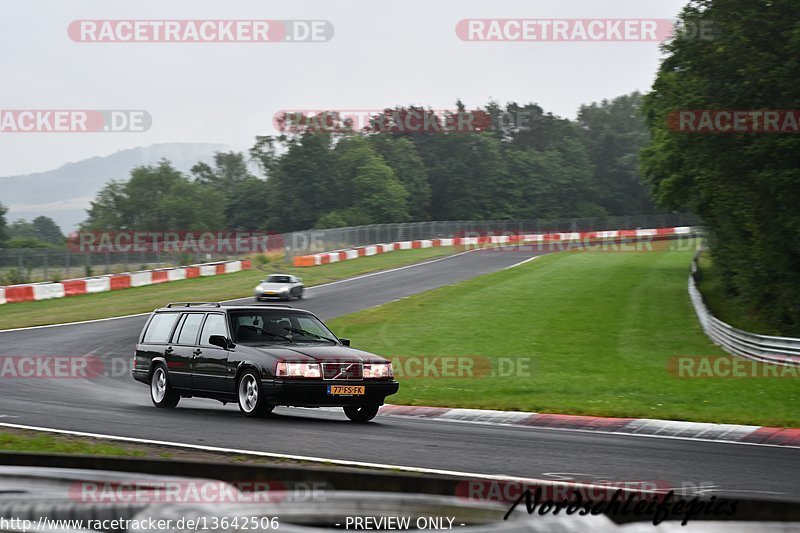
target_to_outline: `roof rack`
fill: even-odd
[[[267,303],[260,303],[256,305],[270,306],[279,307],[292,308],[293,310],[293,306],[287,304]]]
[[[182,307],[202,306],[211,307],[217,307],[217,308],[221,307],[220,302],[173,302],[166,305],[165,308]]]

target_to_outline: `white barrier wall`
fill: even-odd
[[[454,239],[450,238],[445,238],[447,239],[440,239],[440,246],[453,246],[454,244]]]
[[[340,256],[339,252],[336,252],[328,254],[328,259],[330,263],[338,262],[340,260]]]
[[[399,249],[402,250],[408,250],[412,249],[412,245],[413,246],[411,241],[403,241],[398,243],[399,245]]]
[[[618,237],[619,233],[618,231],[598,231],[600,232],[595,232],[596,237],[598,238],[605,239],[614,238]]]
[[[99,277],[97,278],[89,278],[85,280],[86,293],[93,293],[106,292],[111,290],[111,277]]]
[[[395,248],[393,243],[391,244],[380,244],[381,249],[383,253],[393,252]]]
[[[421,240],[420,243],[420,247],[423,248],[428,248],[433,246],[433,244],[432,240]]]
[[[168,277],[168,281],[174,281],[186,279],[186,268],[177,268],[169,270],[167,275]]]
[[[347,250],[346,253],[346,258],[349,260],[358,258],[358,251],[356,250]]]
[[[131,287],[137,287],[144,286],[152,284],[152,271],[142,271],[140,272],[135,272],[129,274],[131,282]]]
[[[233,261],[225,263],[225,273],[233,273],[238,272],[242,270],[242,265],[241,261]]]
[[[44,300],[56,298],[63,298],[65,294],[64,286],[60,283],[43,283],[39,284],[34,284],[33,286],[34,300]]]
[[[112,278],[125,278],[130,281],[130,287],[138,287],[152,284],[154,278],[153,271],[148,270],[136,272],[68,280],[63,283],[44,282],[19,285],[26,291],[21,296],[18,291],[13,301],[34,301],[67,297],[65,283],[69,282],[70,290],[69,295],[100,293],[112,290]],[[158,272],[167,272],[166,280],[159,274],[160,281],[175,281],[187,278],[187,267],[172,269],[159,269]],[[223,264],[224,273],[237,272],[245,269],[245,262],[240,260],[218,264]],[[205,276],[217,274],[218,263],[208,265],[190,265],[199,267],[200,273]],[[0,286],[0,305],[8,303],[8,292],[6,287]],[[120,284],[114,288],[127,288],[128,284]]]
[[[375,246],[366,246],[365,249],[365,256],[369,256],[376,255],[377,253],[377,247]]]
[[[203,265],[199,267],[200,275],[201,276],[211,276],[216,275],[216,266],[214,265]]]

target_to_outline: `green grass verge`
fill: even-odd
[[[676,356],[712,356],[725,354],[703,334],[687,295],[687,279],[692,252],[665,251],[648,253],[562,253],[545,256],[517,268],[505,270],[333,320],[329,323],[339,336],[352,338],[354,346],[393,358],[400,356],[483,356],[496,361],[501,357],[529,358],[534,362],[532,375],[463,378],[399,377],[402,389],[389,401],[399,404],[461,407],[623,417],[637,417],[800,427],[800,380],[789,378],[678,378],[668,371],[669,360]]]
[[[272,262],[265,266],[263,271],[257,269],[212,277],[191,279],[97,294],[84,295],[52,300],[8,304],[0,306],[0,330],[21,327],[43,325],[111,317],[150,311],[170,301],[222,301],[251,295],[256,284],[270,272],[292,273],[301,277],[307,287],[375,271],[407,265],[455,253],[459,251],[454,247],[437,247],[394,252],[313,267],[301,268],[292,267],[282,262]]]
[[[107,456],[124,456],[141,457],[146,455],[145,451],[127,448],[113,444],[101,442],[95,442],[80,438],[50,435],[51,434],[23,434],[7,432],[0,432],[0,451],[9,452],[63,453],[70,454],[100,455]]]
[[[755,333],[780,336],[781,332],[768,324],[763,318],[736,299],[731,297],[724,289],[721,278],[714,269],[710,254],[706,251],[701,256],[698,263],[697,285],[709,310],[718,318],[740,329]]]

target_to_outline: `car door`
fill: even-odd
[[[188,389],[193,388],[192,375],[192,367],[197,345],[200,330],[205,314],[201,312],[188,312],[182,314],[172,339],[170,347],[172,351],[167,360],[173,387]]]
[[[220,335],[231,340],[231,336],[228,330],[224,313],[208,313],[202,328],[197,353],[193,360],[193,387],[198,390],[220,393],[234,393],[233,377],[228,369],[228,351],[210,344],[209,340],[212,335]]]
[[[293,295],[296,297],[301,297],[303,293],[303,285],[301,279],[294,276],[291,276]]]
[[[178,313],[170,312],[168,313],[154,313],[151,317],[143,333],[136,350],[136,357],[138,361],[146,362],[145,372],[149,371],[153,360],[156,358],[164,358],[169,366],[173,356],[170,341],[176,322],[179,317]]]

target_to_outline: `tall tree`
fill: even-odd
[[[593,166],[593,182],[597,195],[597,202],[611,215],[628,215],[654,212],[654,205],[650,194],[649,185],[641,179],[639,153],[649,139],[649,134],[641,115],[642,98],[640,93],[635,92],[631,94],[581,107],[578,116],[578,122],[584,132],[589,158]]]
[[[55,222],[54,220],[46,216],[39,216],[32,221],[32,225],[36,233],[36,237],[51,244],[59,244],[63,243],[65,238],[59,226]]]
[[[5,216],[8,210],[4,205],[0,203],[0,245],[1,245],[8,240],[7,226],[7,222]]]
[[[368,140],[360,136],[352,136],[340,142],[336,147],[339,168],[337,174],[340,205],[333,213],[328,213],[319,221],[328,226],[334,221],[343,221],[347,225],[402,222],[408,220],[407,198],[408,193],[401,182],[396,177],[394,171],[378,153]]]
[[[430,220],[431,190],[426,169],[424,163],[418,154],[413,143],[407,139],[382,134],[369,137],[375,149],[394,172],[395,176],[407,192],[406,209],[411,220],[418,221]]]
[[[222,153],[218,151],[214,158],[214,168],[202,162],[194,166],[191,170],[196,183],[223,194],[226,201],[217,208],[223,210],[227,228],[243,231],[266,229],[269,216],[269,193],[266,181],[251,174],[247,167],[247,161],[244,154],[235,152]]]
[[[711,254],[731,298],[737,298],[770,321],[779,332],[800,335],[800,173],[800,136],[791,134],[725,133],[706,134],[671,131],[668,117],[677,110],[772,109],[797,109],[800,101],[797,81],[800,77],[800,30],[800,3],[790,0],[691,0],[680,16],[681,25],[695,28],[712,27],[711,39],[681,32],[663,48],[666,54],[651,93],[645,97],[644,111],[652,139],[642,154],[644,172],[652,180],[658,200],[670,208],[688,206],[701,216],[710,233]]]
[[[31,239],[38,238],[36,230],[32,223],[23,218],[19,218],[10,224],[8,228],[8,233],[11,238],[27,238]]]
[[[88,219],[82,224],[83,229],[96,230],[105,229],[149,231],[196,231],[225,229],[224,212],[219,208],[225,204],[224,194],[193,182],[171,166],[168,161],[163,161],[157,165],[136,167],[131,173],[131,178],[126,182],[112,181],[99,192],[88,211]]]
[[[270,200],[270,210],[269,227],[276,231],[288,231],[311,228],[321,216],[336,207],[340,192],[337,188],[337,166],[338,155],[332,148],[332,136],[322,133],[307,133],[288,143],[288,148],[271,169],[267,182],[267,187]]]

